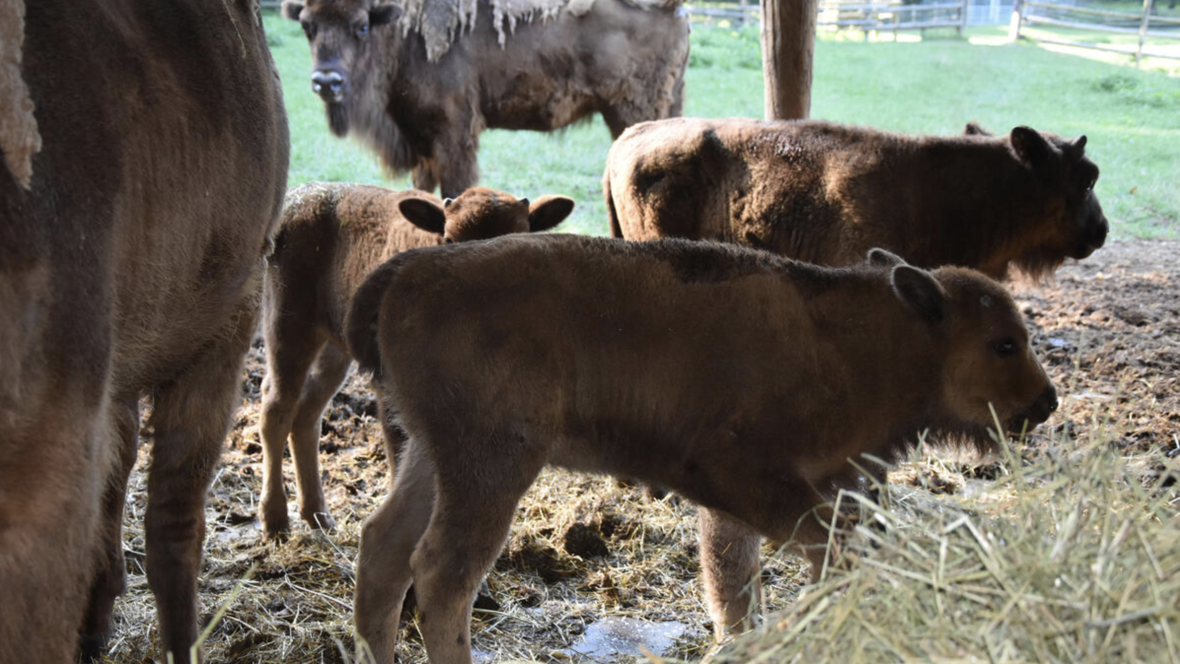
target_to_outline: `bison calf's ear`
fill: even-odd
[[[880,248],[873,248],[869,250],[866,259],[866,264],[875,266],[886,267],[891,267],[906,264],[904,260],[899,256],[887,250]]]
[[[399,210],[405,219],[421,229],[430,232],[441,235],[445,233],[446,217],[444,209],[431,201],[419,198],[406,198],[399,203]]]
[[[296,2],[292,0],[285,0],[281,6],[281,14],[286,18],[297,21],[304,7],[303,3]]]
[[[1087,137],[1082,135],[1068,144],[1065,149],[1069,156],[1076,160],[1080,160],[1084,155],[1084,149],[1087,143]]]
[[[531,232],[538,232],[548,230],[556,226],[568,217],[575,207],[575,202],[567,197],[555,195],[549,195],[542,197],[531,205],[529,211],[529,227]]]
[[[973,121],[967,123],[964,132],[965,135],[972,136],[981,136],[990,137],[994,135],[993,133],[983,128],[979,123]]]
[[[396,5],[390,4],[374,6],[370,11],[369,22],[371,26],[377,26],[391,23],[397,19],[400,13],[399,9]]]
[[[944,320],[947,294],[938,281],[927,271],[904,264],[893,267],[891,275],[891,282],[894,290],[898,297],[929,322],[938,323]]]
[[[1034,167],[1040,167],[1048,161],[1053,151],[1047,140],[1036,130],[1020,125],[1012,130],[1010,136],[1010,141],[1017,156],[1022,162]]]

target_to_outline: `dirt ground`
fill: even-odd
[[[675,496],[652,501],[640,490],[609,479],[547,471],[522,502],[511,538],[489,578],[489,592],[476,616],[474,645],[484,660],[601,661],[571,650],[592,624],[610,616],[674,626],[669,658],[700,659],[711,647],[711,629],[697,581],[695,508]],[[325,490],[339,529],[326,535],[310,531],[290,504],[295,533],[284,543],[264,543],[255,514],[261,479],[261,450],[257,428],[259,389],[265,369],[261,345],[257,343],[248,360],[244,402],[207,506],[208,530],[200,589],[206,619],[225,609],[210,631],[205,649],[211,662],[343,662],[353,653],[350,626],[353,570],[360,524],[385,495],[387,471],[373,397],[364,379],[353,376],[328,409],[321,446]],[[1062,407],[1047,424],[1073,439],[1087,438],[1097,426],[1113,430],[1113,453],[1127,454],[1155,447],[1175,458],[1180,450],[1180,242],[1112,242],[1089,259],[1063,267],[1049,284],[1012,284],[1030,326],[1035,345],[1061,394]],[[117,605],[118,630],[109,650],[109,661],[140,663],[154,658],[155,613],[144,575],[142,517],[145,507],[145,450],[132,480],[125,522],[129,589]],[[766,551],[763,577],[769,610],[786,607],[797,595],[805,570],[798,559]],[[411,614],[403,624],[400,662],[426,661]],[[288,488],[293,493],[291,466],[287,463]]]

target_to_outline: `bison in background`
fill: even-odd
[[[20,66],[13,66],[9,49],[0,49],[0,91],[26,89],[31,104],[0,104],[0,128],[22,127],[39,135],[0,136],[7,166],[0,171],[0,663],[74,663],[82,637],[83,653],[94,656],[110,631],[114,601],[124,587],[122,520],[127,481],[138,452],[141,396],[150,397],[152,448],[145,519],[147,579],[157,601],[161,661],[188,662],[197,634],[197,582],[204,531],[204,502],[238,398],[244,355],[255,332],[267,240],[281,209],[288,163],[288,134],[280,87],[254,0],[209,3],[199,0],[37,0],[26,3],[0,2],[0,35],[11,45],[13,6],[24,19]],[[9,124],[13,112],[35,115],[35,123]],[[9,146],[22,147],[13,170]]]
[[[318,463],[319,424],[325,407],[343,382],[351,362],[343,337],[344,320],[351,296],[371,270],[397,253],[413,248],[487,239],[511,233],[541,232],[555,227],[573,211],[575,201],[562,196],[545,196],[533,203],[492,189],[474,188],[447,202],[421,191],[395,191],[367,185],[314,183],[291,189],[267,270],[264,326],[268,361],[262,401],[261,434],[263,443],[264,473],[260,515],[267,537],[276,537],[290,528],[282,470],[283,452],[289,435],[295,464],[301,516],[311,527],[332,528],[335,524],[325,505]],[[384,414],[380,415],[390,466],[404,437]]]
[[[871,265],[827,269],[732,245],[674,240],[634,243],[599,238],[552,236],[511,236],[476,245],[458,245],[405,252],[373,271],[354,296],[346,328],[348,344],[363,369],[372,372],[409,438],[395,474],[392,494],[363,527],[354,613],[357,629],[381,663],[393,662],[402,599],[412,581],[422,616],[420,625],[431,662],[469,663],[472,600],[480,580],[499,554],[520,498],[546,464],[631,477],[676,491],[702,506],[702,561],[711,615],[720,629],[745,620],[751,601],[745,590],[757,579],[759,534],[803,548],[818,576],[832,512],[824,503],[858,472],[848,459],[894,458],[923,430],[962,434],[988,446],[987,428],[997,420],[1013,430],[1043,422],[1057,406],[1056,393],[1033,353],[1022,317],[1004,288],[974,271],[950,267],[927,273],[878,250]]]
[[[1053,272],[1066,258],[1083,259],[1103,245],[1109,226],[1092,188],[1100,171],[1084,154],[1085,136],[1072,140],[1016,126],[1008,136],[994,137],[972,123],[963,136],[911,136],[821,121],[714,120],[680,118],[632,126],[609,151],[603,182],[612,234],[634,240],[674,237],[717,240],[749,245],[805,261],[838,266],[857,262],[871,247],[884,247],[918,266],[960,265],[974,268],[996,278],[1005,277],[1011,265],[1035,278]]]
[[[477,154],[479,134],[487,128],[553,131],[599,111],[615,137],[636,123],[680,114],[689,45],[688,18],[673,8],[640,9],[621,0],[599,0],[579,4],[581,15],[565,9],[546,21],[524,18],[500,45],[496,12],[490,0],[479,1],[472,26],[459,25],[450,48],[435,61],[428,58],[426,42],[411,20],[402,21],[399,7],[367,0],[286,0],[281,7],[284,15],[301,23],[310,42],[313,61],[312,87],[324,99],[331,131],[342,138],[351,131],[378,153],[385,167],[396,174],[412,168],[414,186],[429,192],[440,186],[443,197],[454,197],[478,181]]]

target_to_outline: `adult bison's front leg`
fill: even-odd
[[[204,347],[185,373],[157,390],[150,421],[155,433],[149,477],[146,528],[147,577],[157,601],[163,659],[179,664],[190,663],[190,651],[197,637],[197,577],[205,528],[204,502],[236,404],[243,359],[257,323],[257,298],[250,292],[230,317],[227,329]]]

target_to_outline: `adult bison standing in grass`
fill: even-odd
[[[93,655],[109,632],[114,601],[125,583],[121,527],[127,479],[137,455],[140,397],[150,396],[152,444],[146,517],[146,573],[158,605],[160,646],[173,662],[187,662],[198,631],[196,589],[204,528],[204,501],[235,406],[244,355],[255,331],[267,237],[278,217],[285,188],[289,143],[279,81],[265,40],[256,0],[205,3],[198,0],[40,0],[24,3],[0,2],[0,32],[6,47],[0,67],[0,146],[8,168],[0,167],[0,452],[0,663],[73,663],[80,646]],[[9,104],[11,91],[25,92],[22,102]]]
[[[975,268],[995,277],[1005,277],[1011,265],[1035,277],[1054,271],[1066,258],[1082,259],[1103,245],[1109,227],[1093,188],[1100,171],[1084,154],[1085,136],[1073,140],[1019,126],[1006,136],[992,136],[972,123],[960,137],[912,136],[822,121],[774,121],[679,118],[633,126],[611,148],[603,177],[612,234],[634,240],[673,237],[717,240],[751,245],[797,259],[829,265],[847,265],[857,261],[872,247],[886,247],[917,266],[930,267],[951,264]]]
[[[340,137],[352,132],[378,153],[385,167],[394,173],[412,169],[414,186],[430,192],[440,185],[443,197],[454,197],[478,181],[477,153],[479,134],[486,128],[553,131],[600,111],[615,138],[634,123],[679,115],[682,103],[683,78],[689,50],[688,19],[672,6],[643,9],[621,0],[580,1],[545,12],[540,1],[512,7],[520,14],[506,17],[488,0],[479,1],[469,23],[456,19],[445,27],[455,41],[440,46],[416,16],[405,16],[398,6],[366,0],[288,0],[281,5],[284,16],[300,21],[310,42],[313,61],[312,87],[325,101],[331,131]],[[510,35],[503,34],[505,23],[515,26]]]

